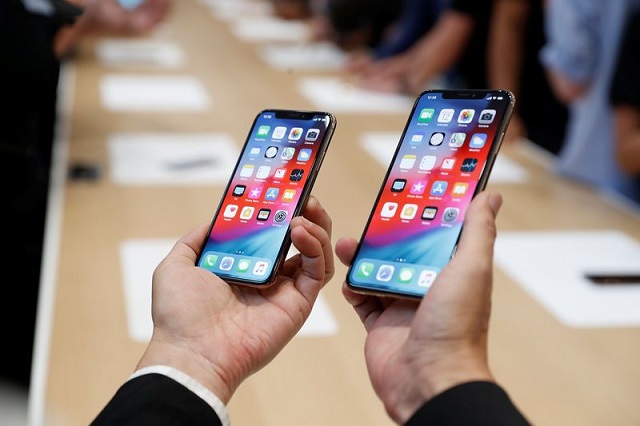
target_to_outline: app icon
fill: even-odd
[[[307,161],[311,158],[312,150],[310,149],[306,149],[306,148],[300,150],[297,157],[297,160],[301,162],[305,162]]]
[[[423,140],[425,135],[422,133],[415,133],[411,136],[410,143],[410,144],[415,145],[416,145],[420,144]]]
[[[487,135],[483,133],[477,133],[479,134],[474,134],[471,139],[469,145],[470,148],[482,148],[485,144],[487,139]]]
[[[393,275],[394,271],[395,268],[391,265],[381,265],[378,270],[376,275],[376,279],[379,281],[386,282],[390,281]]]
[[[446,192],[447,186],[448,188],[448,183],[445,181],[435,181],[432,186],[430,191],[430,195],[435,196],[443,196]]]
[[[297,191],[293,189],[286,189],[283,194],[282,197],[282,201],[285,202],[290,202],[294,201],[295,197]]]
[[[270,166],[260,166],[256,174],[256,178],[261,179],[266,179],[269,175],[271,168]]]
[[[285,136],[287,129],[287,128],[283,126],[279,126],[275,128],[273,134],[272,133],[272,138],[277,139],[281,139]]]
[[[303,129],[298,127],[295,127],[291,129],[289,133],[289,139],[292,140],[298,140],[300,139],[302,135]]]
[[[436,217],[438,209],[437,207],[433,206],[429,206],[425,207],[422,213],[421,218],[424,220],[432,220]]]
[[[458,208],[452,207],[446,207],[444,211],[442,217],[443,222],[447,222],[449,223],[454,222],[457,218],[459,214],[460,210]]]
[[[441,166],[441,169],[445,170],[449,170],[453,169],[454,165],[455,165],[456,159],[452,157],[448,158],[445,158]]]
[[[453,188],[451,194],[454,197],[460,197],[464,196],[467,192],[468,188],[468,183],[462,182],[458,182],[453,185]]]
[[[418,286],[425,288],[429,288],[433,283],[437,277],[437,273],[435,271],[425,270],[420,273],[420,275],[418,279]]]
[[[213,268],[217,262],[218,256],[214,254],[207,253],[204,258],[203,261],[204,266]]]
[[[286,147],[282,149],[281,159],[285,160],[289,160],[293,158],[295,152],[295,148],[291,147]]]
[[[478,161],[476,158],[465,158],[462,163],[460,170],[463,172],[469,173],[474,171],[477,165]]]
[[[436,160],[436,156],[430,155],[427,155],[423,156],[419,165],[419,169],[422,170],[432,170],[435,166]]]
[[[255,168],[256,167],[252,164],[245,164],[242,168],[240,174],[241,177],[251,177]]]
[[[274,216],[274,221],[278,223],[284,222],[286,220],[287,216],[287,211],[285,210],[277,210]]]
[[[265,221],[269,218],[271,211],[270,209],[262,208],[264,209],[260,209],[257,216],[257,220],[260,221]]]
[[[274,174],[274,179],[281,179],[285,177],[286,173],[286,169],[282,169],[277,169],[276,170]]]
[[[441,132],[436,132],[431,135],[429,142],[429,145],[433,146],[437,146],[441,145],[444,140],[445,136],[445,133]]]
[[[279,188],[271,187],[269,187],[266,192],[265,195],[265,200],[273,201],[277,199],[279,192]]]
[[[427,181],[425,180],[420,180],[416,181],[411,185],[410,194],[416,195],[420,195],[424,193],[427,185]]]
[[[305,138],[305,140],[309,141],[313,141],[317,140],[320,133],[319,129],[311,128],[313,129],[308,129]]]
[[[250,220],[252,217],[255,210],[255,208],[250,206],[244,206],[241,211],[240,215],[240,219],[245,220]]]
[[[374,264],[369,262],[360,262],[357,269],[356,268],[356,273],[357,277],[362,278],[370,278],[373,272],[374,266]]]
[[[427,123],[431,121],[432,121],[435,110],[430,108],[426,108],[421,110],[419,115],[418,118],[418,122],[421,123]]]
[[[269,132],[271,127],[267,125],[262,125],[260,126],[259,126],[257,134],[258,137],[264,137],[268,136]]]
[[[394,192],[402,192],[404,189],[406,185],[407,181],[406,179],[395,179],[391,187],[391,191]]]
[[[256,275],[261,276],[266,274],[268,267],[268,263],[265,261],[257,261],[252,271],[254,275]]]
[[[456,132],[451,135],[449,142],[449,146],[452,147],[460,147],[463,145],[466,138],[466,133]]]
[[[304,174],[304,170],[302,169],[293,169],[290,175],[290,180],[293,181],[301,181]]]
[[[264,157],[265,156],[267,158],[273,158],[277,155],[278,149],[276,146],[270,146],[266,149]]]
[[[246,189],[246,186],[244,185],[236,185],[233,190],[233,195],[238,197],[243,195]]]
[[[475,114],[475,110],[471,109],[463,109],[459,114],[458,119],[458,123],[465,124],[469,123],[472,121]]]
[[[248,271],[251,264],[251,261],[248,259],[240,259],[237,264],[236,269],[239,272],[246,272]]]
[[[218,269],[227,271],[231,269],[234,263],[234,258],[226,256],[222,258]]]
[[[263,188],[261,187],[254,187],[250,189],[248,196],[248,198],[252,199],[256,199],[260,197]]]
[[[414,165],[416,161],[416,155],[410,154],[405,154],[402,158],[400,164],[400,168],[406,170],[411,169]]]
[[[441,123],[449,123],[453,118],[455,112],[454,109],[444,109],[440,111],[437,122]]]
[[[399,272],[398,276],[397,281],[404,284],[410,283],[413,278],[415,270],[412,268],[406,267],[402,267]]]
[[[386,202],[383,206],[382,210],[381,211],[381,216],[383,217],[390,218],[394,216],[396,212],[398,205],[397,203],[393,202]]]
[[[496,114],[496,110],[492,109],[484,109],[480,114],[478,122],[480,124],[489,124],[493,122],[495,118]]]
[[[250,150],[250,155],[258,155],[260,152],[260,148],[256,147],[252,147]]]
[[[229,204],[231,205],[227,205],[224,211],[223,216],[226,218],[232,218],[236,216],[238,210],[238,206],[237,205]]]
[[[417,213],[418,207],[416,204],[405,204],[402,209],[400,215],[401,219],[411,220],[415,217]]]

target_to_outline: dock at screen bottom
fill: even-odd
[[[201,259],[200,266],[215,273],[235,275],[234,276],[257,279],[266,275],[270,272],[271,262],[267,259],[263,259],[238,255],[232,255],[224,253],[212,252],[207,252]]]
[[[382,289],[400,289],[404,292],[408,292],[418,294],[424,294],[431,286],[435,280],[438,274],[438,270],[417,265],[403,263],[382,261],[371,259],[362,259],[357,264],[351,275],[353,284],[370,285]]]

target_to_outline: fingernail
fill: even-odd
[[[488,199],[489,205],[490,205],[493,212],[497,215],[501,207],[503,201],[502,197],[499,193],[491,192],[488,195]]]

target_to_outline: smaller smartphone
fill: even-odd
[[[503,90],[428,90],[419,95],[414,104],[364,229],[346,279],[348,287],[356,292],[414,299],[422,298],[442,269],[449,261],[455,252],[467,208],[473,197],[484,189],[510,119],[515,102],[513,93]]]
[[[196,265],[214,273],[230,284],[267,287],[274,283],[280,266],[285,259],[290,246],[289,224],[292,218],[302,212],[312,188],[337,124],[335,116],[327,112],[272,109],[262,111],[255,117],[231,177],[216,211]]]

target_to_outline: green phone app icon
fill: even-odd
[[[270,130],[270,126],[266,125],[263,125],[259,126],[257,134],[259,136],[268,136]]]
[[[373,263],[367,262],[361,262],[358,266],[356,273],[356,275],[360,278],[368,278],[372,276],[373,271],[374,267]]]
[[[214,267],[217,261],[218,257],[217,255],[211,254],[206,254],[204,260],[203,264],[207,267]]]

